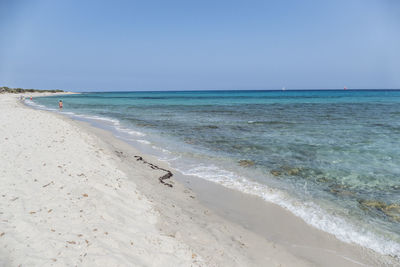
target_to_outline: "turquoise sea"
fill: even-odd
[[[400,257],[400,90],[316,90],[288,91],[201,91],[167,92],[123,92],[87,93],[58,97],[41,97],[25,103],[43,109],[58,112],[58,100],[63,99],[64,109],[60,112],[77,119],[86,120],[112,131],[119,137],[131,142],[140,149],[168,162],[172,168],[184,174],[197,176],[257,196],[285,207],[311,225],[335,235],[343,241],[356,243],[381,253]]]

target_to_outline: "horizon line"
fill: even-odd
[[[119,90],[109,91],[105,90],[99,91],[66,91],[64,92],[69,92],[92,93],[105,93],[105,92],[109,93],[113,92],[117,93],[130,92],[199,92],[222,91],[386,91],[390,90],[395,91],[400,90],[400,88],[368,88],[370,89],[362,88],[352,88],[342,89],[344,88],[336,89],[302,89],[298,88],[288,89],[286,88],[285,90],[279,89],[201,89],[169,90]]]

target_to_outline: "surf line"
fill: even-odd
[[[173,176],[172,172],[166,169],[162,168],[159,167],[145,160],[140,156],[134,156],[138,162],[139,160],[145,164],[149,165],[151,169],[157,170],[161,170],[166,172],[166,174],[160,177],[159,178],[160,183],[161,183],[172,188],[174,186],[170,183],[163,181],[169,179]]]

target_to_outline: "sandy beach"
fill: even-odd
[[[335,267],[400,267],[400,51],[400,1],[123,1],[7,1],[0,1],[0,31],[4,40],[0,43],[0,267],[53,266],[151,266],[292,267],[312,266]]]
[[[1,94],[0,99],[0,172],[1,189],[0,222],[0,265],[5,266],[221,266],[373,266],[398,264],[392,258],[380,255],[358,246],[344,243],[330,235],[311,227],[287,211],[273,204],[269,205],[260,199],[234,191],[212,183],[181,176],[153,157],[142,154],[133,147],[113,137],[111,133],[93,127],[86,123],[74,121],[58,114],[29,108],[22,104],[17,94]],[[165,177],[169,170],[175,175],[171,178]]]

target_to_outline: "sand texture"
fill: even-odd
[[[16,103],[13,97],[0,96],[0,139],[1,223],[1,262],[8,266],[40,266],[58,263],[57,265],[138,266],[165,265],[163,266],[194,265],[202,260],[187,245],[163,234],[156,228],[157,214],[148,199],[138,192],[134,183],[121,171],[117,168],[113,158],[94,145],[93,137],[49,113],[27,109]]]
[[[190,192],[172,180],[173,188],[160,183],[159,178],[166,172],[152,168],[130,155],[124,154],[107,145],[96,135],[85,130],[75,123],[53,113],[31,109],[18,102],[19,95],[2,94],[0,101],[0,265],[5,266],[261,266],[304,266],[308,264],[283,250],[237,226],[226,224],[217,216],[207,214],[208,210],[198,205]],[[142,189],[157,193],[151,199]],[[129,166],[123,163],[129,156]],[[190,207],[186,205],[188,201],[193,201]],[[186,203],[179,207],[179,201]]]

